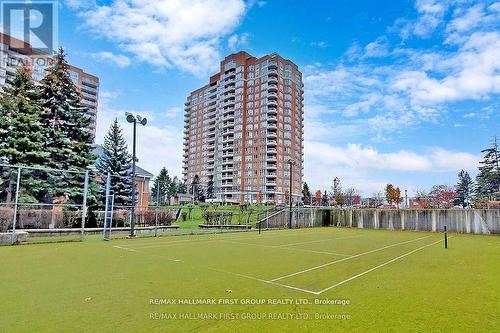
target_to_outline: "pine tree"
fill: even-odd
[[[58,169],[83,171],[93,163],[92,146],[93,141],[92,134],[89,129],[90,119],[86,114],[87,108],[81,105],[81,97],[69,74],[69,67],[65,59],[65,53],[61,47],[54,56],[45,76],[41,81],[40,89],[43,102],[42,109],[42,121],[45,131],[46,149],[50,159],[48,166]],[[83,184],[82,179],[66,174],[55,178],[52,183],[53,189],[53,195],[67,195],[74,200],[81,197]]]
[[[168,191],[169,198],[170,197],[175,197],[179,192],[179,184],[182,183],[178,178],[177,176],[174,176],[171,181]]]
[[[188,193],[187,189],[187,185],[185,181],[179,179],[177,186],[177,193],[184,193],[182,194]],[[191,190],[189,190],[189,193],[191,193]]]
[[[470,206],[473,189],[473,182],[469,174],[465,170],[461,170],[458,176],[459,180],[456,186],[457,197],[455,198],[454,203],[455,205],[459,205],[465,208]]]
[[[44,146],[43,128],[41,124],[41,118],[40,92],[32,81],[30,66],[23,62],[17,69],[15,77],[7,82],[0,97],[0,156],[4,162],[14,165],[39,166],[47,163],[48,155],[45,151]],[[35,202],[41,199],[44,195],[44,183],[37,177],[38,171],[24,170],[22,191],[20,194],[24,202],[28,201]],[[8,170],[2,177],[5,181],[0,186],[1,193],[5,193],[5,199],[10,202],[12,195],[12,188],[14,183],[12,170]]]
[[[207,199],[211,199],[215,198],[215,191],[214,186],[213,177],[210,177],[210,178],[207,184]]]
[[[168,171],[164,166],[160,171],[154,182],[151,192],[153,197],[153,201],[156,205],[157,202],[161,204],[167,201],[168,203],[171,195],[171,184],[172,182],[168,173]]]
[[[323,206],[327,206],[329,205],[328,200],[328,198],[327,191],[325,190],[322,197],[322,204]]]
[[[308,186],[307,182],[304,182],[302,191],[303,201],[305,204],[309,204],[311,201],[311,197],[312,195]]]
[[[122,130],[118,123],[117,119],[115,119],[104,139],[103,153],[96,162],[96,168],[103,177],[106,177],[109,172],[112,177],[110,193],[114,195],[114,204],[118,206],[122,205],[125,206],[131,205],[132,201],[132,188],[133,184],[132,179],[132,159],[128,151],[127,145],[122,133]]]
[[[342,192],[342,187],[340,179],[337,177],[335,177],[333,181],[332,194],[333,197],[335,201],[336,205],[339,205],[341,208],[344,204],[345,200],[344,201],[344,196]]]
[[[479,197],[491,199],[500,199],[500,152],[497,140],[496,136],[491,147],[480,151],[485,154],[482,162],[480,162],[479,173],[476,178],[477,187],[476,192]]]
[[[205,197],[203,189],[200,184],[200,179],[198,175],[195,175],[191,184],[190,189],[190,194],[194,195],[195,200],[200,201],[204,201]]]

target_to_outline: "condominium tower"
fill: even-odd
[[[33,81],[38,82],[45,76],[45,72],[50,60],[50,55],[38,52],[31,47],[31,45],[7,35],[0,33],[0,90],[6,83],[8,79],[14,77],[18,65],[25,61],[29,61],[32,71]],[[80,93],[82,98],[82,104],[87,107],[86,114],[90,117],[89,131],[95,136],[97,113],[99,80],[97,76],[90,74],[75,66],[69,65],[69,74]]]
[[[228,202],[269,202],[282,203],[289,200],[290,188],[294,202],[301,199],[303,168],[303,91],[302,74],[294,63],[276,54],[267,55],[260,58],[254,57],[245,52],[239,52],[228,56],[220,63],[220,72],[210,77],[208,84],[192,92],[185,103],[183,173],[184,182],[189,186],[197,175],[203,187],[213,180],[215,199]],[[290,169],[294,170],[290,178]]]

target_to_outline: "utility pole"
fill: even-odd
[[[293,165],[295,164],[295,160],[294,160],[290,158],[288,161],[290,167],[289,168],[290,175],[289,176],[289,229],[293,228],[292,227],[292,193],[293,187],[292,183],[293,179],[292,175],[293,173]]]
[[[132,159],[132,199],[131,218],[131,222],[130,237],[135,237],[135,226],[136,218],[135,214],[136,198],[136,183],[135,185],[136,177],[136,126],[137,122],[144,126],[147,124],[147,119],[142,117],[139,115],[135,116],[130,113],[126,113],[126,121],[133,124],[133,136]]]

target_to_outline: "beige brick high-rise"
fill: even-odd
[[[48,67],[51,55],[44,53],[40,53],[33,49],[31,45],[8,35],[0,33],[0,91],[6,83],[8,79],[14,77],[17,67],[21,62],[26,61],[30,64],[34,82],[38,83],[45,76],[47,67]],[[91,119],[88,128],[95,139],[98,104],[99,79],[97,76],[87,73],[83,70],[73,65],[69,64],[68,72],[75,85],[81,94],[82,100],[82,104],[87,107],[86,115]]]
[[[219,72],[211,77],[208,84],[190,94],[185,104],[183,177],[188,186],[197,174],[202,184],[206,185],[212,178],[217,199],[228,202],[271,202],[282,203],[288,199],[290,184],[290,159],[295,161],[292,176],[292,197],[294,201],[301,200],[303,168],[303,91],[302,74],[294,63],[276,54],[256,58],[245,52],[240,52],[227,56],[221,63]]]

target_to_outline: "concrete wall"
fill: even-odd
[[[500,210],[496,209],[383,209],[341,209],[319,208],[293,208],[292,213],[292,226],[304,227],[335,226],[343,227],[422,231],[443,231],[446,224],[448,231],[463,233],[488,234],[500,234]],[[289,211],[285,210],[261,222],[263,227],[275,228],[288,226]]]

